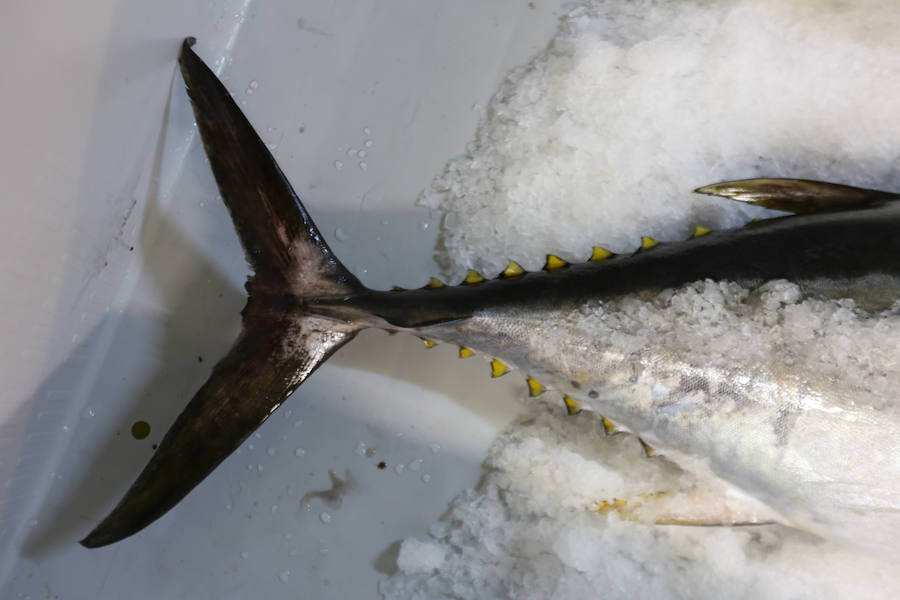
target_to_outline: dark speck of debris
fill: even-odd
[[[375,455],[376,451],[375,447],[370,447],[365,449],[365,454],[367,457],[371,457]]]
[[[131,428],[131,433],[134,438],[138,440],[143,440],[149,435],[151,428],[148,422],[141,420],[134,423]]]
[[[300,135],[301,134],[305,133],[305,126],[300,126],[298,131],[299,131]]]
[[[200,355],[199,354],[197,358],[199,364],[203,362],[203,357]]]
[[[599,395],[599,393],[595,390],[591,390],[588,392],[588,396],[591,398],[596,399]]]
[[[577,381],[576,380],[572,380],[570,383],[575,389],[579,389],[581,388],[581,384]]]
[[[533,10],[537,7],[536,6],[534,2],[529,2],[528,4],[528,8],[532,10]]]
[[[155,450],[158,448],[158,444],[154,443],[153,445],[152,443],[152,449]]]
[[[378,463],[377,468],[382,470],[386,468],[386,466],[387,466],[385,461],[382,461]]]
[[[134,251],[134,246],[131,246],[129,249],[130,253],[132,251]]]

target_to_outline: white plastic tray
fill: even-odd
[[[449,157],[462,151],[473,133],[479,112],[505,73],[546,43],[555,28],[561,1],[537,2],[234,1],[204,3],[111,1],[64,7],[44,1],[13,0],[0,18],[0,79],[5,83],[0,113],[0,176],[6,187],[0,231],[2,394],[0,398],[0,598],[181,598],[374,597],[378,579],[393,569],[397,540],[423,533],[459,490],[476,483],[485,450],[499,428],[514,416],[520,380],[489,380],[481,360],[458,361],[453,347],[423,351],[420,340],[368,331],[328,362],[241,448],[169,514],[140,534],[101,550],[85,550],[76,543],[105,515],[145,464],[157,442],[236,335],[247,272],[241,250],[192,129],[192,116],[175,63],[182,36],[197,35],[199,55],[216,67],[274,153],[337,254],[367,286],[422,286],[437,270],[432,257],[440,217],[413,205],[416,196]],[[340,508],[326,507],[315,498],[308,513],[299,502],[305,493],[330,487],[328,471],[351,472],[355,483]],[[152,424],[147,440],[132,439],[130,426],[139,419]],[[347,156],[348,147],[368,152],[365,158]],[[375,450],[373,457],[359,453],[360,443]]]

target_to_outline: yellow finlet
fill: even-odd
[[[520,276],[525,274],[525,270],[517,263],[514,261],[509,261],[509,263],[505,269],[501,274],[501,277],[506,278],[510,278]]]
[[[529,375],[526,380],[527,384],[529,388],[529,394],[532,398],[541,394],[545,391],[545,386]]]
[[[693,234],[693,237],[700,237],[707,234],[711,232],[711,230],[712,229],[701,226],[697,226]]]
[[[648,444],[642,439],[638,438],[639,441],[642,447],[644,452],[647,457],[653,457],[657,454],[655,449]]]
[[[481,274],[474,270],[470,269],[463,283],[467,285],[471,285],[483,282],[485,279]]]
[[[581,412],[582,408],[578,402],[567,395],[564,395],[563,399],[568,415],[575,415]]]
[[[459,350],[459,358],[467,358],[472,356],[476,353],[471,349],[466,347],[460,347]]]
[[[602,422],[606,435],[612,435],[618,432],[614,424],[610,420],[605,417],[602,417]]]
[[[569,265],[565,260],[564,260],[557,256],[552,254],[548,254],[546,259],[546,263],[544,269],[548,271],[553,271],[561,269]]]
[[[423,341],[425,345],[426,349],[430,349],[436,346],[436,341],[432,339],[425,338],[421,338]]]
[[[641,249],[645,249],[644,250],[652,248],[656,246],[661,242],[655,239],[650,237],[644,236],[641,242]]]
[[[499,377],[507,373],[509,369],[506,365],[497,359],[492,359],[490,365],[491,363],[491,377],[494,378]]]
[[[429,281],[426,285],[425,288],[435,289],[444,287],[446,285],[441,280],[435,277],[431,277]]]
[[[399,286],[394,285],[393,287],[392,285],[391,291],[406,291],[406,289]]]
[[[613,256],[613,253],[603,248],[598,246],[593,246],[592,254],[589,260],[593,262],[601,262]]]

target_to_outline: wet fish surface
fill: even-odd
[[[222,84],[193,51],[190,38],[183,45],[179,62],[211,168],[253,271],[248,283],[241,335],[167,433],[145,469],[112,512],[81,543],[88,548],[106,545],[138,532],[171,509],[281,405],[313,371],[360,330],[373,327],[459,345],[462,353],[489,356],[495,376],[514,368],[528,375],[533,392],[551,389],[563,394],[571,413],[586,407],[607,417],[611,428],[627,429],[682,466],[724,480],[747,496],[737,504],[708,498],[704,489],[686,490],[687,505],[666,504],[667,495],[607,505],[625,515],[686,524],[721,525],[778,521],[830,537],[857,540],[869,548],[887,548],[900,534],[900,407],[893,392],[900,383],[900,366],[887,359],[864,377],[840,377],[841,356],[797,360],[816,343],[801,337],[765,342],[763,332],[784,324],[768,321],[771,309],[814,303],[838,323],[852,322],[873,331],[891,357],[892,332],[900,332],[900,205],[897,194],[805,180],[757,179],[710,185],[697,191],[795,213],[720,233],[698,228],[694,239],[661,244],[647,238],[638,253],[617,257],[599,247],[587,262],[571,265],[551,255],[544,270],[527,274],[514,262],[494,280],[472,272],[460,286],[450,286],[436,280],[417,290],[379,291],[366,288],[335,257],[275,161]],[[748,317],[750,325],[738,323],[731,314]]]

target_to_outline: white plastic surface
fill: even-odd
[[[0,180],[4,181],[0,235],[2,386],[0,398],[0,598],[361,598],[377,596],[377,580],[394,567],[395,541],[422,534],[458,491],[477,482],[484,453],[495,433],[515,412],[519,379],[489,380],[481,359],[457,360],[454,347],[423,351],[420,340],[368,331],[332,358],[241,448],[169,514],[140,534],[108,548],[87,551],[75,543],[107,513],[146,462],[157,442],[236,335],[247,272],[241,250],[192,129],[192,117],[175,61],[182,36],[197,35],[199,55],[217,68],[284,169],[334,250],[367,286],[419,286],[438,271],[432,257],[440,217],[413,205],[419,191],[472,136],[479,112],[505,73],[550,40],[562,2],[548,2],[320,2],[228,0],[204,3],[103,1],[66,6],[44,1],[12,0],[0,8],[0,82]],[[308,513],[299,503],[304,493],[329,488],[329,469],[355,481],[339,509],[312,498]],[[139,419],[151,423],[151,435],[139,442],[129,429]]]

